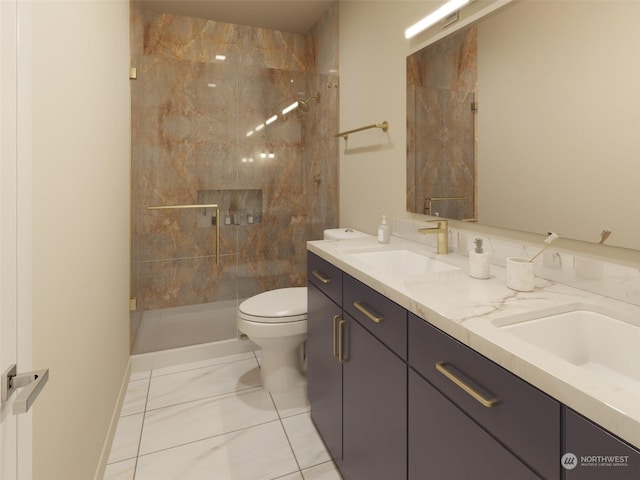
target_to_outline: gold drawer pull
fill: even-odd
[[[498,404],[499,400],[494,397],[488,399],[466,383],[452,372],[446,368],[446,363],[441,361],[435,363],[435,365],[437,370],[459,387],[484,406],[488,408],[494,407]]]
[[[338,315],[334,315],[333,320],[333,355],[337,357],[338,357],[337,343],[337,337],[336,333],[337,327],[337,322],[341,317],[339,314]]]
[[[378,314],[368,310],[364,303],[360,301],[357,301],[352,305],[361,312],[371,320],[376,323],[380,323],[385,319]]]
[[[326,277],[320,272],[317,270],[312,270],[312,272],[311,272],[313,275],[315,277],[324,284],[326,284],[330,283],[331,279]]]
[[[344,331],[344,325],[346,324],[346,320],[341,320],[338,325],[338,359],[341,364],[345,363],[344,354],[344,347],[343,343]]]

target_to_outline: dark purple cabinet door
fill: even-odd
[[[341,316],[341,308],[334,303],[313,285],[308,283],[308,335],[306,343],[307,365],[308,393],[310,404],[311,417],[331,455],[339,466],[342,456],[342,366],[333,352],[334,334],[334,316]]]
[[[340,469],[345,480],[401,480],[406,478],[407,418],[406,394],[407,390],[407,369],[406,364],[356,321],[352,317],[345,315],[347,322],[346,336],[348,344],[348,354],[343,365],[343,449],[344,459]]]
[[[562,460],[565,480],[640,480],[640,450],[634,448],[617,438],[607,431],[566,407],[565,408],[565,442]]]
[[[452,403],[430,384],[411,369],[409,369],[409,450],[408,459],[409,469],[408,480],[529,480],[540,479],[535,474]]]

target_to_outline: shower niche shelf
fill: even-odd
[[[216,219],[216,212],[214,208],[205,208],[198,216],[198,228],[207,228],[215,227],[217,221],[220,221],[220,228],[236,226],[249,226],[261,223],[262,213],[262,189],[226,189],[224,190],[198,190],[197,195],[198,203],[209,204],[218,204],[220,212],[220,219]]]

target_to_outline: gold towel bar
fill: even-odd
[[[218,204],[195,204],[193,205],[175,205],[153,206],[148,206],[147,209],[149,210],[172,209],[178,209],[201,208],[218,208]]]
[[[378,123],[374,124],[343,132],[336,134],[335,137],[342,137],[346,140],[349,134],[369,129],[376,128],[380,128],[383,132],[387,132],[389,126],[387,121],[383,121],[382,123]]]
[[[426,197],[424,205],[424,215],[432,215],[432,203],[435,201],[461,200],[470,200],[466,197]]]
[[[215,208],[216,214],[216,265],[220,265],[220,220],[221,222],[220,213],[220,209],[218,204],[197,204],[193,205],[178,205],[156,206],[148,206],[147,209],[150,210],[161,210],[176,209],[211,208]]]

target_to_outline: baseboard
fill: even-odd
[[[125,370],[116,404],[113,411],[112,416],[100,457],[94,478],[94,480],[103,480],[113,441],[118,424],[122,407],[127,390],[131,373],[132,363],[131,357],[130,357]]]

